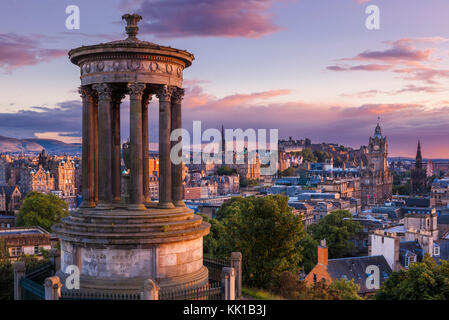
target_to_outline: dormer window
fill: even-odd
[[[438,244],[434,244],[433,251],[433,255],[435,256],[439,256],[440,254],[440,246]]]

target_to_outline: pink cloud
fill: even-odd
[[[270,10],[277,0],[229,0],[225,1],[217,0],[148,0],[135,2],[134,0],[129,3],[122,3],[122,6],[139,6],[137,11],[144,19],[141,24],[141,33],[155,35],[161,38],[174,38],[194,36],[233,37],[258,38],[273,33],[277,32],[282,29],[273,22]]]
[[[184,126],[189,130],[193,120],[202,120],[203,128],[211,127],[220,128],[222,124],[228,128],[279,129],[279,137],[293,136],[299,138],[310,137],[316,144],[324,141],[340,143],[355,147],[367,144],[368,138],[373,132],[377,120],[377,116],[382,115],[384,133],[389,137],[390,155],[405,155],[412,156],[416,151],[416,141],[419,137],[427,147],[425,157],[449,157],[449,140],[445,137],[449,136],[449,107],[442,107],[430,108],[420,103],[400,103],[366,104],[358,106],[336,103],[310,103],[305,101],[293,100],[282,102],[275,102],[269,98],[286,94],[288,90],[275,90],[263,92],[231,95],[220,99],[206,93],[198,86],[194,88],[189,88],[185,97],[185,111],[183,115]],[[414,87],[406,87],[402,90],[426,90],[426,88]],[[378,94],[374,89],[370,94]],[[202,101],[196,106],[195,101]]]
[[[363,91],[351,94],[342,94],[339,96],[345,97],[354,98],[370,98],[374,97],[378,95],[391,95],[389,96],[412,92],[415,93],[423,93],[430,94],[439,93],[445,91],[445,89],[441,87],[429,86],[418,86],[410,84],[399,90],[384,91],[380,90],[371,90]]]
[[[368,63],[363,65],[349,65],[338,64],[326,67],[325,69],[336,72],[363,71],[391,71],[400,75],[401,79],[412,81],[419,81],[434,85],[438,84],[438,79],[445,79],[449,78],[449,69],[437,67],[442,60],[440,59],[435,59],[430,56],[437,50],[433,48],[418,49],[416,45],[429,44],[440,44],[449,41],[449,39],[441,37],[420,37],[416,38],[404,38],[394,41],[385,41],[390,47],[384,50],[366,50],[351,58],[347,58],[339,59],[339,61],[351,62],[363,62]],[[427,88],[426,90],[420,90],[418,91],[436,92]]]
[[[39,39],[43,37],[38,35],[28,36],[23,36],[12,33],[0,34],[0,67],[8,72],[20,67],[30,65],[35,65],[41,62],[46,62],[66,55],[67,54],[66,50],[54,49],[47,49],[40,46]]]
[[[332,66],[328,66],[327,69],[333,71],[382,71],[386,71],[392,69],[392,66],[390,65],[370,64],[366,64],[368,65],[345,66],[337,65]]]
[[[396,41],[390,41],[384,42],[390,45],[390,48],[383,50],[374,50],[372,51],[368,50],[363,52],[359,54],[354,58],[344,59],[342,60],[370,61],[384,62],[395,63],[402,63],[415,62],[428,61],[434,49],[418,50],[414,45],[415,40],[413,39],[404,38]],[[420,41],[423,41],[423,38],[420,38]]]

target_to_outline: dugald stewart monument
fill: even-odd
[[[145,281],[151,280],[162,289],[191,288],[203,286],[208,282],[208,270],[203,264],[203,237],[209,233],[210,226],[182,202],[182,164],[176,165],[170,161],[171,140],[170,135],[172,130],[181,128],[181,110],[184,91],[182,87],[184,69],[191,66],[194,56],[189,52],[137,39],[138,22],[143,18],[136,14],[125,14],[127,39],[76,48],[69,52],[70,61],[80,67],[81,83],[80,91],[83,106],[82,127],[82,167],[83,201],[81,207],[52,228],[61,240],[61,267],[57,274],[63,280],[69,275],[65,273],[69,265],[78,266],[80,273],[80,290],[99,292],[119,292],[140,293]],[[159,203],[151,202],[149,194],[149,168],[148,105],[154,95],[159,99],[159,144],[160,162]],[[130,100],[130,138],[121,151],[120,116],[121,101],[128,93]],[[129,174],[121,174],[121,153]],[[126,186],[126,192],[121,192],[122,179]]]

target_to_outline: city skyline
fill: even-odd
[[[80,72],[67,60],[67,51],[81,43],[85,45],[124,38],[123,25],[116,17],[126,11],[136,12],[144,16],[138,38],[189,50],[196,55],[195,66],[186,70],[183,124],[189,130],[193,120],[202,120],[206,127],[220,128],[222,124],[227,128],[279,128],[279,138],[309,138],[316,142],[334,142],[355,148],[366,145],[380,115],[383,132],[388,138],[390,156],[415,157],[417,140],[421,138],[423,158],[449,158],[448,127],[448,101],[444,82],[449,76],[449,34],[438,30],[449,30],[444,14],[448,4],[443,1],[434,1],[432,10],[418,1],[367,1],[347,0],[338,2],[325,0],[318,5],[312,1],[252,1],[227,3],[184,0],[182,10],[175,11],[178,1],[112,1],[108,8],[101,3],[89,4],[90,10],[85,9],[88,1],[23,3],[6,0],[0,17],[3,25],[0,37],[0,82],[4,88],[0,102],[0,135],[22,138],[54,138],[68,142],[79,141],[81,132],[81,100],[76,90]],[[381,9],[381,30],[373,31],[365,29],[365,9],[371,2]],[[80,7],[81,30],[66,30],[65,25],[65,8],[73,3]],[[150,143],[157,141],[157,102],[150,104]],[[123,105],[123,133],[128,134],[128,104]],[[195,8],[196,19],[188,19],[191,8]],[[8,15],[13,10],[19,14]]]

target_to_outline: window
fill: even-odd
[[[366,240],[363,240],[363,245],[364,247],[368,247],[368,240],[364,239]]]
[[[440,246],[436,244],[434,244],[434,249],[433,247],[434,251],[434,256],[439,256],[440,254]]]
[[[407,256],[406,259],[405,263],[405,267],[409,267],[412,263],[416,262],[416,257],[414,256]]]
[[[39,248],[39,246],[34,246],[34,254],[39,254],[40,253]]]
[[[317,282],[317,275],[315,274],[313,274],[313,283],[316,284]]]
[[[10,250],[10,254],[12,257],[16,257],[20,255],[21,255],[22,251],[22,247],[11,247]]]

